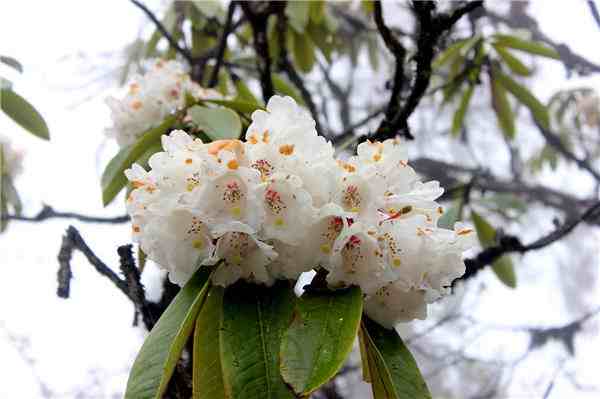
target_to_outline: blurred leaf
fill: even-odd
[[[221,367],[220,353],[219,332],[221,325],[221,321],[223,298],[224,291],[222,287],[216,286],[212,286],[208,292],[205,301],[196,320],[194,332],[193,355],[193,392],[192,399],[211,399],[226,398]]]
[[[438,227],[446,229],[453,229],[455,223],[459,221],[459,206],[454,205],[449,208],[445,210],[444,214],[439,218],[438,223]]]
[[[237,91],[237,95],[235,101],[245,102],[251,104],[262,105],[261,101],[257,99],[257,98],[243,81],[242,79],[237,79],[235,82],[235,86]]]
[[[460,40],[454,43],[447,48],[438,55],[432,64],[432,68],[436,68],[436,69],[441,67],[453,59],[460,54],[460,50],[471,40],[465,38],[464,40]]]
[[[147,256],[144,252],[141,247],[141,245],[138,245],[137,257],[138,261],[138,269],[140,270],[140,274],[144,270],[147,260]]]
[[[310,20],[318,24],[322,21],[325,14],[325,1],[323,0],[314,0],[309,2],[310,6],[309,14],[310,18]]]
[[[501,46],[494,44],[493,46],[497,53],[504,62],[511,70],[514,73],[523,76],[531,76],[531,70],[521,61],[517,57],[512,54],[505,48]]]
[[[311,21],[306,28],[306,32],[315,46],[317,46],[325,58],[326,58],[327,62],[331,62],[331,58],[332,52],[335,47],[335,43],[334,38],[332,32],[328,30],[327,25],[324,23],[316,24]]]
[[[299,396],[305,397],[333,378],[342,367],[352,349],[360,323],[362,311],[362,292],[357,286],[344,290],[313,292],[305,292],[296,302],[296,307],[292,323],[284,333],[281,344],[281,374],[286,383],[290,385]]]
[[[483,248],[487,248],[496,245],[496,231],[490,223],[480,215],[472,210],[471,215],[480,242]],[[500,280],[507,286],[511,288],[516,288],[516,276],[512,262],[509,257],[506,255],[498,259],[491,265],[494,272]]]
[[[145,340],[138,354],[130,372],[125,395],[125,399],[158,399],[162,397],[166,390],[170,379],[187,341],[192,332],[195,320],[201,308],[209,284],[210,268],[203,267],[198,270],[181,290],[162,315]]]
[[[560,56],[556,50],[541,43],[525,40],[515,36],[502,34],[497,34],[493,36],[493,44],[511,48],[529,53],[559,60]]]
[[[301,72],[307,73],[311,71],[316,61],[314,44],[308,35],[304,34],[299,34],[295,32],[292,33],[294,40],[293,50],[294,62]]]
[[[201,101],[204,103],[210,103],[220,105],[224,107],[228,108],[243,114],[248,114],[253,112],[258,109],[264,109],[263,106],[256,103],[244,101],[232,100],[212,100],[206,99]]]
[[[496,80],[514,96],[529,109],[535,119],[544,129],[549,130],[550,126],[549,114],[547,108],[525,87],[511,78],[511,77],[502,73],[496,66],[493,70],[494,80]]]
[[[490,73],[491,86],[492,104],[498,123],[506,137],[512,140],[515,136],[515,124],[514,115],[507,97],[506,90],[495,78],[494,73]]]
[[[216,0],[201,0],[199,1],[193,1],[194,6],[205,16],[208,18],[216,18],[220,20],[224,17],[224,10],[220,1]]]
[[[361,7],[364,12],[369,16],[373,13],[374,9],[374,1],[372,0],[361,0]]]
[[[296,33],[304,33],[305,28],[309,20],[309,16],[310,6],[311,2],[307,1],[291,1],[287,3],[285,10],[285,14],[288,18],[290,25],[294,29]]]
[[[123,172],[146,153],[148,149],[160,142],[161,136],[167,133],[174,124],[177,118],[174,114],[165,119],[160,125],[145,132],[133,145],[122,148],[108,164],[103,173],[101,180],[103,205],[105,206],[109,204],[127,183],[127,179]]]
[[[472,211],[471,214],[472,219],[475,226],[478,238],[481,244],[484,248],[496,245],[495,237],[496,239],[496,231],[491,224],[480,215],[474,211]]]
[[[364,315],[361,329],[367,355],[367,359],[361,359],[368,364],[374,399],[431,399],[431,395],[415,361],[412,355],[405,345],[395,329],[388,329],[384,328]]]
[[[511,258],[509,256],[505,255],[496,260],[492,265],[492,269],[500,281],[509,287],[515,289],[517,284],[516,276]]]
[[[225,390],[228,398],[261,399],[291,399],[295,397],[280,375],[279,357],[281,341],[284,332],[291,322],[296,298],[292,287],[286,281],[277,281],[272,287],[268,287],[245,283],[238,283],[225,289],[222,311],[222,326],[219,330],[221,361]]]
[[[463,125],[464,118],[470,102],[474,89],[473,85],[469,84],[467,88],[464,92],[460,103],[458,108],[454,114],[453,118],[452,127],[452,135],[456,137],[460,134],[461,129]]]
[[[187,113],[197,127],[200,129],[214,141],[224,139],[239,139],[241,132],[241,122],[239,116],[235,112],[228,108],[209,108],[196,105],[188,109]]]
[[[14,58],[13,57],[5,56],[0,55],[0,62],[1,62],[11,67],[21,73],[23,72],[23,68],[20,62]]]
[[[156,49],[159,42],[163,36],[161,32],[157,29],[156,29],[146,45],[145,54],[146,58],[156,57],[157,53]],[[174,5],[170,5],[167,9],[164,17],[161,22],[167,31],[167,32],[171,33],[175,27],[176,23],[176,14]]]
[[[0,143],[0,233],[5,232],[8,221],[4,216],[8,214],[8,210],[5,198],[4,197],[4,182],[5,176],[4,151],[2,143]]]
[[[279,94],[288,96],[292,97],[295,101],[301,105],[305,105],[304,101],[299,93],[288,81],[277,74],[272,74],[272,79],[275,91]]]
[[[373,35],[369,35],[367,38],[367,45],[369,60],[372,67],[374,71],[377,71],[379,67],[379,63],[378,46],[377,37]]]
[[[5,114],[26,130],[38,137],[47,140],[50,138],[48,128],[43,118],[33,106],[22,97],[11,90],[3,89],[0,92],[0,107]]]
[[[5,175],[0,184],[3,184],[4,198],[7,204],[9,204],[13,207],[15,215],[20,216],[22,212],[22,202],[14,184],[11,178]]]

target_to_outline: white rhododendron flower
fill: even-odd
[[[11,178],[15,177],[22,172],[22,162],[23,154],[13,148],[13,147],[7,136],[0,135],[0,148],[2,149],[3,161],[3,173]]]
[[[184,107],[186,99],[186,95],[190,95],[197,99],[216,99],[222,97],[217,91],[203,88],[193,82],[181,63],[174,60],[167,61],[161,60],[156,60],[151,65],[148,71],[143,75],[136,75],[129,84],[127,94],[121,99],[110,97],[105,101],[111,110],[113,126],[106,130],[107,136],[115,138],[121,147],[131,145],[147,130],[161,123],[166,116]]]
[[[327,282],[332,290],[356,284],[365,296],[365,312],[386,328],[400,322],[425,317],[428,304],[447,294],[452,281],[464,273],[463,252],[474,244],[474,230],[458,224],[453,231],[436,227],[443,210],[436,201],[443,191],[437,182],[421,182],[408,163],[406,152],[399,140],[359,144],[356,156],[344,161],[334,159],[332,144],[316,133],[314,119],[290,97],[273,96],[264,110],[255,111],[243,141],[226,139],[206,144],[178,129],[162,139],[164,151],[153,155],[149,161],[149,172],[136,164],[125,173],[134,188],[128,199],[128,211],[132,218],[134,238],[148,256],[169,272],[170,279],[182,286],[199,267],[217,266],[212,278],[215,284],[227,286],[240,279],[271,286],[278,278],[295,280],[304,272],[321,267],[327,271]]]

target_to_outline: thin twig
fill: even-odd
[[[540,249],[548,246],[558,241],[571,233],[581,222],[596,223],[600,220],[600,201],[589,208],[580,216],[563,224],[563,225],[527,245],[523,245],[518,237],[510,235],[500,236],[498,244],[487,248],[482,251],[474,258],[465,259],[466,272],[460,279],[467,279],[471,277],[486,266],[491,264],[504,255],[511,253],[524,253]]]
[[[296,87],[299,91],[315,122],[317,132],[322,135],[325,135],[321,125],[318,111],[310,93],[306,87],[302,78],[298,73],[289,59],[287,45],[287,20],[284,12],[278,13],[277,26],[280,52],[278,62],[280,67],[286,74],[290,80]]]
[[[180,46],[178,42],[173,37],[164,26],[158,19],[154,13],[147,8],[144,4],[137,0],[130,0],[133,4],[143,11],[146,15],[155,25],[162,35],[166,38],[169,43],[171,47],[175,48],[178,53],[180,53],[191,65],[193,62],[193,57],[190,51]]]
[[[232,0],[229,6],[225,24],[223,28],[223,32],[219,42],[218,49],[216,57],[216,63],[213,70],[211,79],[208,84],[208,87],[213,87],[217,85],[219,72],[224,60],[225,51],[227,47],[227,41],[228,37],[232,30],[232,23],[233,17],[237,3]]]
[[[3,219],[10,220],[30,222],[40,222],[49,219],[75,219],[83,222],[96,223],[117,224],[129,222],[130,216],[126,215],[111,217],[90,216],[88,215],[72,212],[62,212],[56,211],[51,207],[45,204],[42,209],[35,215],[30,217],[26,216],[9,214],[3,216]]]

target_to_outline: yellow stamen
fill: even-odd
[[[320,247],[321,252],[326,253],[324,254],[329,254],[331,251],[331,246],[328,244],[322,244]]]
[[[279,152],[283,155],[284,155],[288,156],[292,154],[294,150],[294,145],[287,144],[279,147]]]
[[[232,160],[228,161],[227,166],[229,169],[234,170],[238,169],[239,165],[238,161],[235,159],[230,159]]]
[[[204,241],[201,239],[197,239],[192,242],[193,249],[194,248],[198,250],[205,248],[204,247]]]
[[[230,211],[233,216],[238,217],[241,215],[241,208],[237,206],[233,206]]]
[[[280,218],[276,218],[274,222],[275,226],[276,226],[280,227],[284,225],[285,223],[283,219],[284,218],[278,217]]]

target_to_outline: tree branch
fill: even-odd
[[[208,84],[208,87],[213,87],[217,85],[219,72],[224,60],[225,51],[227,47],[227,39],[229,35],[232,31],[232,23],[233,17],[237,3],[236,1],[232,1],[229,5],[228,11],[223,31],[218,47],[216,58],[216,63],[212,72],[212,76]]]
[[[285,5],[285,3],[245,2],[241,2],[241,6],[247,19],[251,25],[253,33],[253,43],[256,55],[257,68],[259,73],[264,102],[267,103],[270,98],[275,94],[271,73],[271,60],[269,52],[269,48],[267,38],[267,24],[269,15],[274,12],[277,12],[280,7]]]
[[[429,85],[431,77],[431,66],[439,38],[446,32],[450,30],[457,21],[463,16],[481,6],[483,1],[472,1],[463,6],[456,9],[449,15],[441,14],[435,15],[436,2],[430,1],[413,1],[413,8],[418,21],[417,51],[414,57],[416,64],[415,76],[410,93],[403,106],[399,107],[400,97],[405,78],[403,68],[405,53],[404,48],[383,23],[381,6],[379,1],[375,2],[374,19],[383,40],[396,59],[396,68],[392,90],[385,117],[378,128],[370,138],[381,141],[399,134],[410,140],[414,138],[409,130],[408,120],[425,94]]]
[[[70,282],[73,275],[70,263],[73,251],[78,250],[85,256],[88,261],[96,270],[100,274],[112,282],[126,297],[132,301],[137,311],[141,314],[146,328],[150,331],[156,322],[158,316],[153,309],[151,304],[146,300],[144,290],[140,280],[140,274],[135,264],[131,251],[131,244],[117,248],[120,259],[121,270],[125,276],[125,280],[121,278],[100,259],[96,255],[86,243],[76,228],[69,226],[66,233],[63,237],[61,247],[58,255],[59,269],[57,274],[58,284],[57,295],[62,298],[69,298],[70,292]]]
[[[504,255],[517,252],[522,254],[531,251],[537,250],[553,244],[571,233],[581,222],[594,223],[600,222],[600,202],[597,202],[577,218],[567,222],[555,230],[531,243],[527,245],[523,245],[518,237],[510,235],[504,235],[499,237],[497,245],[485,249],[474,258],[465,259],[466,272],[460,279],[467,279],[471,277],[486,266],[491,264]]]
[[[143,11],[150,20],[154,23],[156,27],[160,32],[167,40],[169,42],[170,46],[176,49],[178,53],[182,55],[190,64],[193,64],[193,57],[190,51],[180,46],[179,44],[167,30],[157,17],[144,4],[137,0],[130,0],[133,4]]]
[[[45,205],[35,216],[30,217],[18,215],[3,215],[3,220],[10,220],[30,222],[39,222],[51,219],[75,219],[83,222],[96,223],[117,224],[129,222],[130,216],[126,215],[111,217],[106,217],[92,216],[71,212],[63,212],[55,211],[51,206]]]
[[[299,91],[315,122],[317,132],[322,135],[327,134],[323,130],[320,120],[318,111],[310,93],[306,87],[302,78],[298,73],[289,59],[287,45],[287,21],[283,8],[277,17],[277,26],[280,52],[278,62],[279,66],[286,74],[290,80],[296,87]]]

